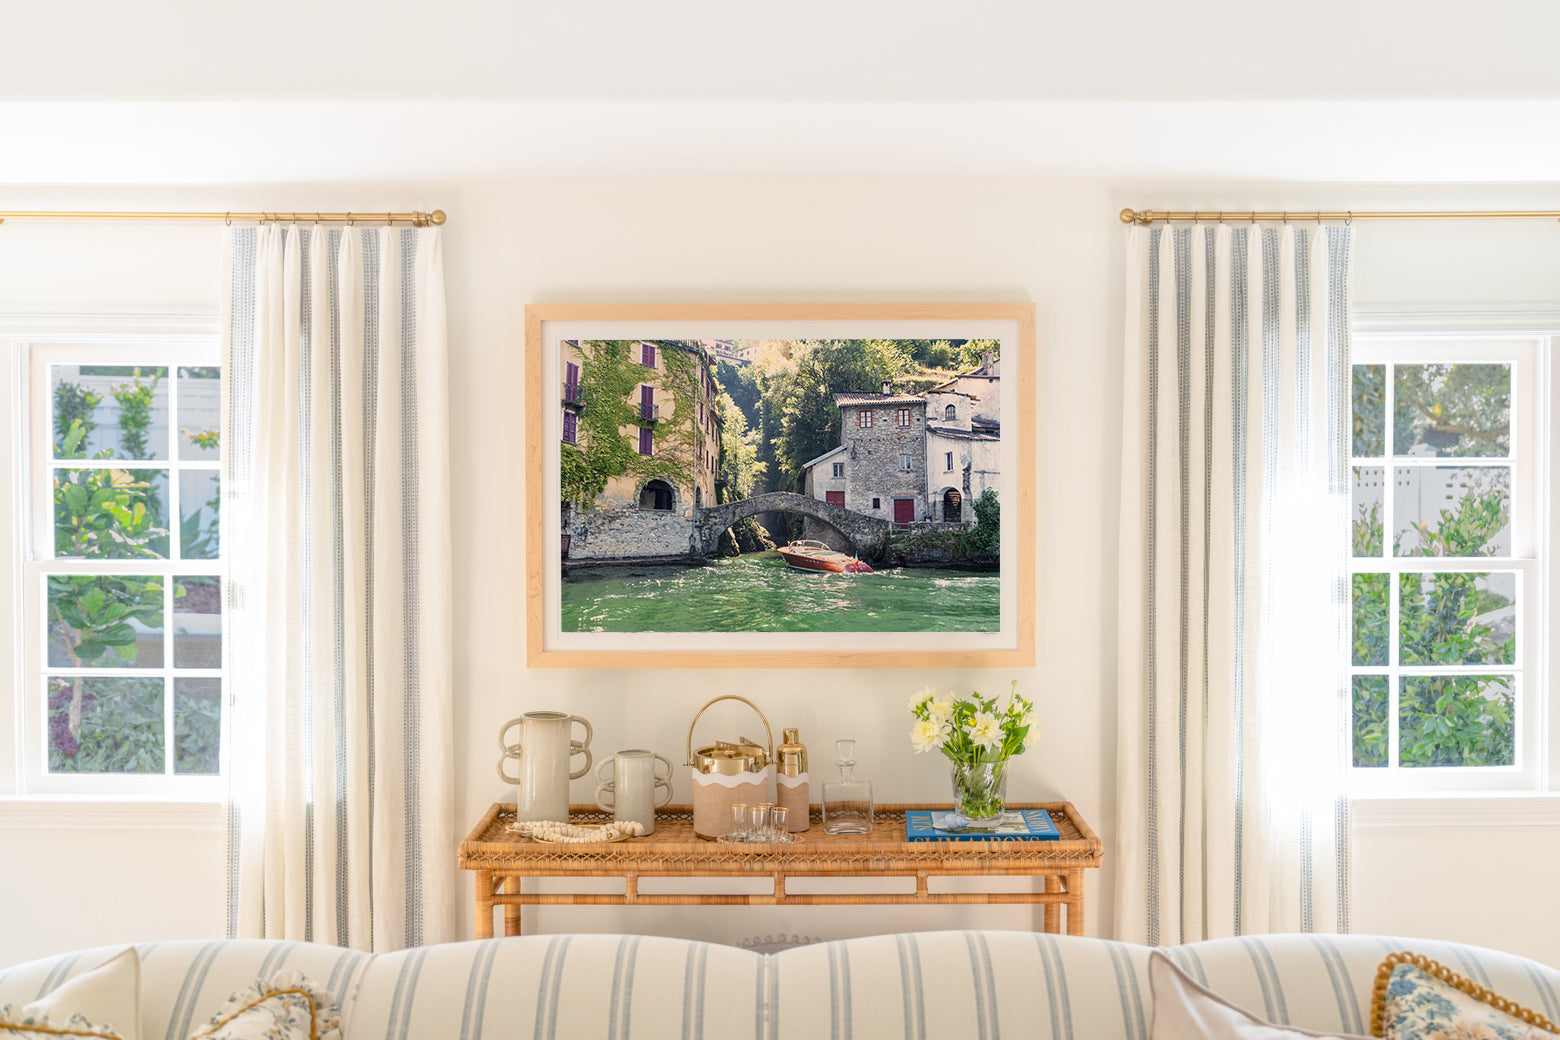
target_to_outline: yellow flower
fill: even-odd
[[[934,699],[938,695],[935,687],[927,686],[914,693],[911,698],[908,705],[909,709],[913,712],[926,702]]]
[[[948,697],[935,697],[929,704],[927,709],[930,719],[941,725],[946,725],[951,721],[954,711],[954,702]]]

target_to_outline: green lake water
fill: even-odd
[[[710,561],[706,564],[614,565],[587,566],[564,572],[561,590],[561,631],[570,632],[993,632],[999,631],[999,577],[998,573],[900,567],[861,575],[805,573],[789,568],[773,551]]]

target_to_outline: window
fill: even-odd
[[[874,424],[874,412],[868,408],[859,408],[856,414],[858,428],[872,428]]]
[[[571,410],[565,409],[563,413],[562,437],[563,441],[572,444],[577,444],[577,415]]]
[[[1539,649],[1546,581],[1539,559],[1542,469],[1540,342],[1530,338],[1410,340],[1363,336],[1356,338],[1352,385],[1352,648],[1349,666],[1353,703],[1353,758],[1356,794],[1402,789],[1514,789],[1538,784],[1544,680]]]
[[[642,349],[641,360],[643,366],[652,368],[656,367],[656,347],[654,343],[645,342],[641,344]]]
[[[945,408],[945,420],[951,421],[956,419],[956,408],[954,404],[948,404]]]
[[[901,407],[896,409],[896,426],[905,427],[911,425],[911,409],[907,407]]]
[[[952,452],[947,452],[945,455],[945,470],[951,472],[954,468],[954,456]]]
[[[563,390],[563,400],[567,403],[580,404],[582,400],[579,383],[580,375],[580,366],[572,362],[567,362]]]
[[[881,508],[880,498],[874,497],[872,500],[872,509],[876,510]]]
[[[644,456],[649,456],[653,455],[653,433],[651,429],[647,428],[640,428],[638,435],[638,453]]]
[[[835,478],[843,478],[845,475],[845,464],[842,462],[837,462],[832,464],[832,476]]]
[[[220,535],[219,443],[221,383],[215,346],[171,346],[163,342],[133,341],[115,346],[34,345],[27,353],[26,554],[22,568],[23,670],[23,784],[30,793],[216,794],[223,763],[225,566]]]
[[[902,471],[910,471],[912,467],[911,456],[907,454],[901,454],[899,457],[899,469]]]

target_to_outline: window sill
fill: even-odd
[[[21,798],[0,798],[0,831],[35,830],[80,830],[193,831],[220,833],[224,826],[225,806],[219,802],[180,802],[95,798],[37,796]]]
[[[1547,793],[1511,794],[1458,793],[1435,796],[1381,797],[1354,799],[1351,804],[1356,829],[1453,826],[1518,827],[1560,827],[1560,795]]]

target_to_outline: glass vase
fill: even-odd
[[[955,821],[958,826],[979,829],[996,827],[1004,811],[1008,759],[998,761],[974,763],[956,762],[952,764],[953,797]]]

